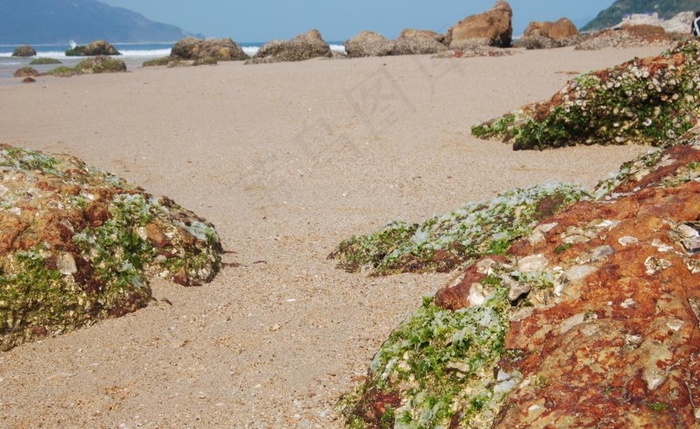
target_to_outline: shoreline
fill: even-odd
[[[573,74],[608,67],[633,58],[658,54],[662,46],[589,52],[565,48],[490,58],[433,59],[428,56],[382,57],[252,65],[222,62],[216,67],[138,68],[122,74],[86,75],[68,78],[40,77],[34,85],[0,86],[2,142],[48,152],[68,153],[121,177],[155,195],[166,195],[215,224],[235,268],[225,268],[210,285],[188,289],[156,279],[151,285],[157,302],[145,309],[62,336],[21,346],[0,355],[0,425],[7,427],[250,427],[343,427],[333,409],[336,400],[362,378],[372,356],[393,328],[420,304],[421,297],[445,285],[454,274],[404,275],[374,278],[345,273],[325,258],[335,245],[351,235],[372,232],[393,220],[416,222],[509,189],[551,181],[571,181],[589,187],[647,148],[584,146],[538,152],[514,152],[505,144],[472,138],[470,126],[530,102],[550,98]]]

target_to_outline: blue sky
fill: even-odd
[[[488,10],[495,4],[495,0],[435,0],[431,1],[399,0],[356,0],[335,2],[331,0],[258,0],[254,1],[210,0],[100,0],[109,5],[123,7],[139,13],[152,20],[175,25],[193,33],[202,33],[209,37],[230,37],[239,42],[263,42],[275,39],[287,39],[314,28],[320,30],[326,41],[342,41],[364,30],[377,31],[390,38],[395,38],[403,28],[427,29],[442,32],[466,16]],[[530,21],[552,21],[564,17],[570,18],[580,27],[613,3],[613,0],[510,0],[514,13],[513,23],[515,35],[520,34]]]

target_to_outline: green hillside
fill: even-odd
[[[617,0],[608,8],[600,12],[596,18],[584,26],[581,30],[588,31],[600,30],[611,27],[621,22],[625,15],[636,13],[649,13],[658,12],[660,18],[668,19],[680,12],[687,11],[700,11],[700,0]]]

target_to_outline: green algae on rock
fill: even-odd
[[[612,68],[583,74],[570,81],[548,101],[530,104],[503,116],[472,127],[472,132],[476,137],[497,139],[512,144],[514,149],[539,149],[569,146],[580,144],[648,144],[654,146],[665,146],[697,124],[700,113],[700,41],[690,40],[681,43],[657,57],[637,58]]]
[[[169,278],[182,285],[199,285],[212,279],[221,267],[221,244],[213,225],[165,197],[157,198],[117,177],[90,167],[76,158],[63,155],[50,155],[0,144],[0,350],[6,350],[29,340],[63,332],[92,323],[102,318],[120,316],[145,306],[150,298],[149,277],[155,275]]]
[[[700,307],[700,219],[698,215],[700,188],[700,138],[662,150],[655,149],[622,166],[618,175],[600,183],[596,200],[579,201],[544,219],[528,235],[510,245],[507,255],[484,257],[466,267],[462,279],[439,290],[391,334],[372,360],[364,383],[345,396],[340,406],[349,428],[401,428],[456,427],[464,428],[561,427],[624,427],[633,419],[634,427],[691,427],[700,417],[696,399],[700,393],[698,350]]]
[[[579,200],[590,198],[586,191],[575,185],[552,183],[524,189],[515,189],[504,192],[492,200],[467,204],[459,210],[443,215],[436,216],[419,225],[400,222],[392,222],[379,232],[369,235],[352,237],[342,242],[329,258],[338,259],[338,266],[352,272],[367,270],[372,274],[379,275],[403,272],[450,271],[469,259],[491,254],[502,254],[514,240],[528,234],[539,220]]]
[[[489,296],[482,305],[454,312],[436,306],[432,299],[426,298],[420,308],[394,331],[375,356],[371,364],[366,382],[355,391],[345,397],[342,412],[346,415],[348,428],[416,428],[453,427],[456,422],[462,427],[480,428],[483,421],[492,420],[506,395],[516,384],[517,374],[494,373],[493,369],[504,354],[504,339],[508,321],[508,302],[503,289],[491,283]]]
[[[76,75],[85,74],[111,73],[126,72],[127,68],[125,62],[120,59],[100,55],[83,60],[74,67],[61,66],[48,71],[47,74],[60,77],[68,77]]]
[[[61,64],[61,61],[57,59],[45,57],[41,57],[33,60],[28,64],[33,65],[46,65]]]

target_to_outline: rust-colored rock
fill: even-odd
[[[513,265],[524,271],[526,261],[534,274],[554,280],[554,286],[538,297],[533,291],[526,299],[530,305],[514,311],[506,336],[505,353],[499,368],[508,373],[520,373],[522,379],[506,400],[494,425],[499,428],[563,427],[590,428],[665,428],[696,427],[700,413],[700,378],[700,255],[700,141],[691,145],[676,146],[647,158],[650,168],[644,166],[624,180],[603,200],[579,203],[541,222],[550,227],[527,239],[516,242],[509,250]],[[436,303],[451,309],[469,306],[470,286],[483,278],[473,266],[459,285],[437,292]]]
[[[221,246],[213,225],[165,197],[156,198],[116,177],[90,167],[76,158],[65,155],[53,156],[0,144],[0,335],[0,350],[6,350],[27,341],[69,331],[107,317],[117,317],[147,305],[151,292],[147,281],[154,275],[170,278],[177,283],[189,286],[210,281],[219,270]]]
[[[549,38],[555,40],[563,40],[580,35],[580,34],[574,23],[567,18],[562,18],[554,22],[531,22],[526,29],[523,35],[525,37],[540,36]]]
[[[492,9],[479,14],[472,15],[467,17],[448,30],[446,41],[450,48],[455,49],[461,48],[465,45],[478,44],[482,44],[499,47],[510,47],[512,40],[512,18],[513,14],[510,6],[506,1],[498,0]]]
[[[529,49],[546,48],[554,48],[574,45],[580,42],[583,38],[574,24],[568,18],[562,18],[554,22],[531,22],[526,29],[522,38],[518,41],[517,46],[521,46]]]

